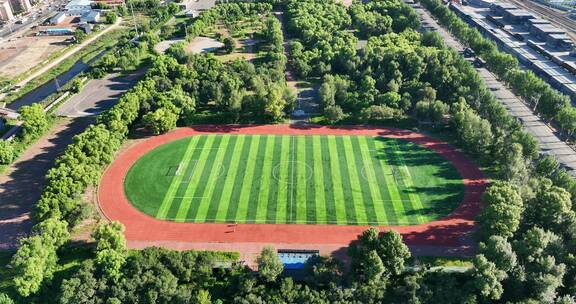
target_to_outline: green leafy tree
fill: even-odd
[[[211,296],[209,292],[205,290],[199,290],[196,296],[196,300],[195,303],[200,304],[210,304],[212,303],[211,298]]]
[[[504,271],[497,269],[496,265],[486,259],[486,257],[480,254],[475,257],[474,262],[474,266],[473,281],[475,286],[479,291],[482,296],[489,300],[499,300],[503,293],[503,289],[501,281],[506,278],[506,274]]]
[[[362,233],[359,237],[357,241],[352,243],[349,248],[349,254],[352,258],[352,269],[357,277],[367,277],[365,272],[370,265],[367,262],[368,254],[372,251],[376,251],[383,264],[384,270],[382,274],[382,279],[387,279],[391,277],[400,275],[404,269],[404,263],[411,255],[407,246],[403,243],[401,235],[397,232],[391,230],[380,233],[376,228],[370,228]]]
[[[324,115],[327,121],[332,124],[336,123],[340,121],[345,118],[345,115],[340,106],[334,105],[336,106],[332,106],[325,108],[324,113]]]
[[[558,162],[554,157],[549,155],[545,155],[537,162],[535,167],[535,171],[539,176],[548,178],[552,176],[560,167]]]
[[[142,119],[143,124],[155,134],[161,134],[176,128],[176,124],[178,120],[178,114],[174,110],[174,109],[162,107],[152,112],[145,114]]]
[[[91,236],[96,240],[97,244],[96,250],[99,251],[103,250],[108,249],[119,251],[126,250],[126,241],[123,234],[124,230],[124,226],[120,223],[115,221],[114,222],[98,225]]]
[[[15,156],[14,152],[14,148],[12,142],[4,140],[0,140],[0,164],[10,164],[13,160]]]
[[[277,121],[284,117],[284,109],[287,103],[285,97],[285,88],[281,86],[276,84],[270,86],[266,96],[267,100],[265,110],[266,115],[270,117],[273,121]]]
[[[0,304],[14,304],[14,301],[7,295],[3,293],[0,293]]]
[[[113,222],[99,225],[94,231],[93,236],[97,243],[96,254],[96,263],[100,266],[107,277],[117,282],[122,276],[121,269],[125,262],[126,258],[126,242],[123,234],[124,230],[124,226],[118,222]]]
[[[37,292],[45,280],[51,280],[57,265],[57,260],[56,249],[51,239],[44,238],[40,235],[36,235],[20,240],[20,247],[12,259],[11,264],[14,269],[15,274],[13,280],[17,291],[22,297],[27,297]]]
[[[554,231],[562,231],[567,220],[573,216],[571,196],[565,189],[555,186],[548,187],[546,186],[541,186],[538,190],[534,198],[528,202],[526,210],[526,215],[528,223]]]
[[[523,201],[516,186],[510,183],[504,182],[497,182],[488,188],[486,192],[483,194],[482,199],[486,204],[480,216],[481,230],[482,235],[486,238],[493,235],[497,235],[506,238],[512,237],[519,227],[522,214],[524,209],[523,205]]]
[[[306,263],[304,268],[306,275],[305,280],[308,284],[322,288],[326,288],[330,286],[330,284],[339,284],[343,277],[343,264],[338,260],[330,257],[316,256],[309,259]]]
[[[501,177],[505,180],[512,181],[518,184],[523,184],[528,177],[528,166],[525,157],[522,152],[522,146],[518,143],[514,143],[507,148],[504,152],[503,158],[501,162],[501,166],[500,173]]]
[[[275,249],[272,247],[268,246],[264,247],[261,253],[257,258],[258,270],[260,276],[267,282],[274,282],[278,276],[282,273],[283,269],[283,265],[278,256]]]
[[[513,251],[512,246],[505,238],[501,236],[493,235],[484,243],[480,243],[479,247],[480,251],[489,261],[493,262],[498,269],[506,272],[510,272],[515,268],[518,263],[516,253]]]
[[[64,221],[53,218],[49,218],[39,223],[33,227],[33,233],[40,235],[42,235],[43,238],[48,240],[58,248],[63,245],[70,240],[70,234],[68,230],[68,223]]]
[[[78,30],[74,31],[74,38],[76,43],[80,43],[84,41],[85,40],[87,36],[86,32],[82,29],[76,29]]]
[[[576,108],[570,106],[566,106],[561,109],[556,116],[556,120],[563,131],[565,132],[566,138],[570,138],[576,130]]]
[[[411,254],[407,246],[403,242],[402,237],[397,231],[389,230],[381,233],[378,240],[378,245],[376,250],[381,258],[387,273],[395,276],[401,274],[404,269],[404,264],[406,260],[410,258]]]
[[[117,18],[117,14],[115,13],[116,12],[110,11],[106,13],[105,18],[105,23],[110,24],[112,24],[116,23]]]
[[[48,118],[41,105],[37,103],[27,106],[23,106],[20,110],[20,118],[23,122],[22,127],[25,135],[36,137],[40,136],[48,127]]]
[[[225,37],[223,41],[224,46],[223,46],[225,53],[229,54],[233,52],[236,48],[236,43],[232,37]]]
[[[376,251],[377,250],[370,250],[366,255],[362,264],[363,268],[362,271],[365,282],[373,282],[379,280],[385,272],[384,264],[382,260]]]

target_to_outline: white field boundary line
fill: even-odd
[[[239,222],[235,220],[227,220],[212,218],[199,219],[197,218],[185,218],[183,222],[203,224],[201,223],[218,224],[232,224],[236,225],[249,224],[299,224],[322,225],[347,226],[404,226],[419,225],[420,223],[413,222],[405,223],[395,222],[391,222],[381,223],[373,221],[365,221],[361,222],[349,223],[338,224],[337,221],[310,221],[306,220],[288,221],[284,223],[280,223],[274,220],[246,220],[242,222]],[[173,221],[176,219],[167,217],[163,218],[156,217],[157,219],[167,221]],[[431,220],[430,222],[435,221]]]

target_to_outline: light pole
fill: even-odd
[[[134,25],[136,33],[136,37],[139,37],[138,29],[137,25],[136,16],[135,18],[132,2],[131,0],[129,3],[132,15],[134,21]]]

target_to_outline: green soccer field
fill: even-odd
[[[149,152],[136,162],[125,177],[125,189],[127,197],[136,208],[155,218],[180,222],[255,223],[295,223],[353,225],[411,225],[429,222],[449,214],[462,201],[464,189],[463,182],[455,168],[435,152],[406,141],[371,136],[298,136],[276,135],[204,135],[189,137],[163,145]]]

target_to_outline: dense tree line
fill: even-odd
[[[556,90],[531,71],[527,71],[520,68],[516,59],[510,54],[499,51],[495,43],[483,37],[479,31],[469,26],[439,0],[421,0],[422,4],[437,17],[441,24],[466,45],[473,49],[478,55],[486,61],[489,69],[509,84],[514,91],[533,107],[536,113],[549,122],[554,121],[564,131],[567,136],[571,136],[576,129],[576,112],[570,102],[570,98]]]
[[[478,287],[491,284],[490,275],[495,268],[484,259],[479,258],[478,270],[461,273],[446,272],[439,270],[429,270],[425,267],[407,268],[410,253],[398,232],[388,231],[381,232],[374,228],[365,231],[349,247],[351,262],[350,271],[345,273],[342,262],[329,257],[313,257],[307,262],[299,279],[295,280],[284,274],[283,266],[273,247],[265,247],[256,260],[258,272],[254,272],[238,260],[238,253],[182,251],[172,251],[156,248],[150,248],[139,251],[127,251],[122,233],[123,228],[119,223],[100,224],[92,234],[96,242],[96,256],[83,261],[82,265],[67,275],[58,288],[54,298],[44,299],[45,303],[217,303],[397,303],[475,303],[482,297],[483,289]],[[488,254],[500,254],[487,249],[483,249]],[[502,256],[502,263],[507,262],[506,257]]]
[[[538,146],[536,140],[525,132],[520,125],[495,98],[482,82],[474,68],[455,51],[447,48],[436,33],[421,34],[413,30],[419,25],[413,9],[397,0],[377,0],[366,4],[356,3],[349,9],[354,21],[373,14],[399,22],[382,31],[373,31],[367,35],[361,28],[355,34],[369,38],[366,45],[356,54],[349,58],[349,64],[325,71],[319,93],[320,104],[328,121],[335,122],[348,118],[346,121],[371,123],[406,117],[415,117],[421,122],[435,125],[448,123],[463,148],[496,168],[499,175],[520,182],[525,181],[529,164],[538,156]],[[347,18],[341,16],[346,10],[342,5],[329,1],[288,1],[289,18],[288,23],[299,27],[295,35],[300,38],[298,43],[317,51],[316,43],[324,36],[322,29],[338,29],[343,32],[351,25]],[[336,18],[326,20],[311,15],[317,12],[332,12]],[[291,48],[292,59],[298,68],[298,52]],[[311,42],[306,43],[306,35],[311,35]]]
[[[352,21],[345,7],[333,0],[324,1],[314,0],[305,0],[303,1],[288,1],[286,11],[287,21],[287,30],[298,39],[291,42],[289,47],[293,66],[296,74],[302,77],[315,76],[321,76],[332,71],[346,71],[354,68],[353,59],[356,54],[356,47],[357,39],[348,29],[351,25]]]

